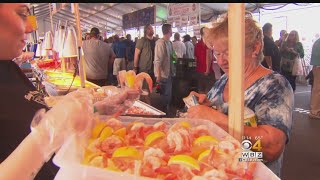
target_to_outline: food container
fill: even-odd
[[[127,116],[131,116],[148,117],[162,117],[166,115],[167,114],[139,100],[138,100],[136,101],[135,101],[132,107],[126,111],[123,115]],[[131,110],[135,109],[138,110],[137,113],[135,113]],[[138,113],[139,111],[143,111],[142,113]]]
[[[97,180],[104,179],[130,180],[135,179],[151,179],[146,177],[137,176],[123,172],[117,172],[111,171],[104,169],[91,166],[82,165],[81,162],[84,156],[84,150],[87,145],[88,139],[74,136],[71,136],[64,144],[54,157],[53,162],[59,167],[61,171],[56,179],[75,179],[80,180],[89,179],[93,179]],[[215,124],[207,120],[195,119],[173,118],[150,118],[132,117],[128,117],[120,116],[119,119],[126,124],[131,122],[138,121],[142,122],[146,124],[152,125],[160,121],[163,121],[170,126],[177,122],[181,121],[185,121],[189,122],[192,126],[202,125],[206,125],[211,133],[211,135],[219,139],[223,138],[230,135],[223,130]],[[279,180],[279,178],[267,167],[261,162],[258,162],[254,175],[254,179],[265,180]]]

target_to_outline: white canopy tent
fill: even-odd
[[[167,7],[170,3],[79,3],[80,18],[81,24],[82,32],[87,32],[93,27],[97,27],[103,32],[111,32],[122,29],[122,15],[152,6],[156,6],[156,22],[159,24],[167,20]],[[31,3],[32,9],[37,17],[39,25],[39,36],[43,35],[46,31],[50,30],[50,26],[49,3]],[[201,21],[203,23],[210,22],[220,14],[227,11],[228,7],[228,3],[200,3]],[[57,3],[60,4],[56,6],[58,11],[54,14],[52,18],[53,24],[57,24],[60,19],[63,23],[67,20],[70,24],[75,25],[75,20],[73,15],[71,12],[71,3]],[[255,13],[259,13],[261,9],[276,9],[285,6],[290,3],[245,3],[245,9]],[[308,5],[312,3],[294,3],[297,5]],[[62,9],[62,4],[65,4]]]

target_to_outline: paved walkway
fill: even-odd
[[[311,86],[298,86],[295,95],[295,109],[293,113],[293,123],[292,130],[291,139],[287,146],[285,151],[282,172],[282,179],[289,180],[320,180],[320,120],[311,119],[310,120],[308,116],[310,108],[309,104],[310,100],[310,96]]]

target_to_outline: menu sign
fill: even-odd
[[[177,16],[186,15],[190,14],[199,13],[199,8],[200,4],[198,3],[169,3],[168,8],[168,16]]]
[[[191,26],[199,24],[198,23],[198,16],[199,18],[198,14],[193,14],[195,15],[190,15],[189,18],[189,25]]]
[[[200,5],[200,3],[169,3],[168,8],[168,21],[166,21],[170,24],[173,24],[174,21],[175,27],[186,27],[189,25],[193,26],[198,24],[198,20]],[[178,17],[182,19],[180,19],[176,18]]]
[[[143,26],[147,24],[154,24],[155,22],[155,17],[156,13],[155,12],[155,6],[151,6],[153,7],[150,7],[133,12],[132,13],[124,14],[122,18],[123,24],[123,29],[128,29],[130,28]]]

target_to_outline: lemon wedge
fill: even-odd
[[[202,136],[198,137],[195,141],[194,139],[193,146],[200,146],[202,144],[207,144],[205,145],[212,144],[217,144],[219,142],[215,137],[206,135],[204,136]]]
[[[112,158],[124,157],[128,157],[131,158],[138,159],[140,158],[140,154],[139,152],[136,148],[132,147],[119,147],[121,148],[117,148],[114,152],[113,151]]]
[[[91,138],[94,138],[92,139],[98,138],[101,132],[107,124],[104,122],[99,122],[94,128],[92,131]]]
[[[164,132],[160,131],[156,131],[154,132],[153,132],[148,135],[147,136],[145,140],[145,141],[144,145],[147,146],[151,145],[151,144],[157,140],[166,136],[166,134]]]
[[[201,161],[210,154],[211,151],[210,150],[206,150],[200,154],[198,158],[198,161]]]
[[[102,130],[102,131],[99,138],[100,141],[104,141],[106,138],[110,137],[113,133],[113,129],[111,127],[107,126]]]
[[[126,128],[124,127],[122,128],[121,128],[115,131],[113,134],[123,138],[125,138],[126,132]]]
[[[171,157],[169,161],[168,160],[168,165],[175,164],[182,165],[192,169],[200,170],[200,167],[198,161],[190,156],[186,155],[177,155],[172,157]]]
[[[190,123],[183,121],[179,123],[181,124],[179,125],[181,125],[186,128],[187,128],[187,129],[191,127]]]

